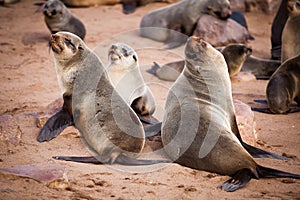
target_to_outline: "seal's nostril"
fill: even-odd
[[[111,47],[112,50],[116,50],[118,47],[117,46],[113,44]]]

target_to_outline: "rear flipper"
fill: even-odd
[[[148,68],[146,71],[147,72],[156,76],[157,71],[160,67],[155,61],[149,70]]]
[[[232,178],[222,184],[217,187],[220,188],[228,192],[232,192],[237,190],[243,187],[250,181],[253,176],[252,172],[248,169],[243,169],[239,171],[232,177]]]
[[[83,163],[102,164],[117,164],[133,166],[142,165],[151,165],[161,163],[170,163],[173,161],[169,160],[144,160],[133,158],[128,157],[123,155],[121,155],[116,158],[117,159],[109,158],[110,159],[104,158],[96,158],[91,156],[89,157],[78,157],[58,156],[54,156],[53,158],[57,160],[61,160],[68,161]],[[100,161],[101,159],[102,161],[102,162]]]
[[[273,153],[266,151],[250,145],[245,143],[246,142],[242,142],[242,146],[246,149],[249,154],[255,158],[272,158],[282,160],[287,160],[287,158],[283,156]]]
[[[161,127],[162,123],[160,122],[158,123],[157,123],[153,125],[144,126],[145,136],[147,138],[155,136],[160,136],[161,134]]]
[[[47,120],[46,124],[43,127],[38,136],[37,141],[40,142],[49,141],[54,138],[58,136],[66,127],[74,125],[73,118],[71,114],[67,111],[63,109],[57,113]]]
[[[300,174],[295,174],[278,170],[276,169],[269,168],[258,165],[257,169],[259,177],[262,178],[291,178],[300,179]]]

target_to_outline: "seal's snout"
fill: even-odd
[[[61,36],[60,36],[57,34],[53,34],[50,36],[49,43],[49,44],[53,51],[54,52],[58,54],[63,50],[63,46],[60,44]]]
[[[191,39],[191,41],[195,43],[195,45],[200,46],[202,47],[200,48],[206,49],[207,47],[207,43],[202,39],[200,37],[192,36]]]

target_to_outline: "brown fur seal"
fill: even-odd
[[[287,4],[287,0],[282,0],[280,6],[272,23],[271,32],[271,43],[272,47],[271,52],[271,59],[276,60],[281,60],[281,50],[282,40],[281,42],[282,36],[282,32],[286,22],[288,18],[289,12],[288,13],[286,2]]]
[[[166,151],[170,158],[182,165],[196,169],[232,176],[232,178],[218,187],[231,192],[243,187],[253,178],[257,179],[266,177],[288,177],[300,179],[300,175],[288,173],[258,165],[251,156],[244,148],[239,139],[236,137],[232,128],[232,119],[234,119],[233,106],[231,94],[231,87],[229,76],[225,75],[227,71],[226,63],[221,53],[205,42],[192,36],[188,41],[185,48],[185,56],[186,64],[183,72],[173,85],[168,94],[165,109],[164,119],[162,125],[162,140]]]
[[[299,35],[300,31],[300,25],[299,27],[300,21],[300,2],[299,0],[295,0],[294,3],[290,4],[292,6],[288,6],[289,13],[289,17],[287,20],[282,33],[282,50],[281,61],[282,63],[287,60],[300,54],[300,39]]]
[[[161,161],[147,160],[138,160],[136,158],[144,147],[145,139],[145,134],[142,125],[137,116],[130,107],[115,90],[109,79],[106,71],[99,59],[85,44],[78,36],[68,32],[59,32],[51,36],[50,40],[50,44],[54,54],[56,67],[60,84],[65,96],[72,96],[72,103],[71,108],[76,128],[80,131],[81,137],[85,143],[95,155],[95,157],[55,157],[55,159],[77,161],[79,158],[82,162],[105,163],[111,164],[114,163],[129,165],[144,165],[157,163]]]
[[[252,108],[252,110],[266,113],[275,114],[285,114],[291,112],[299,112],[300,110],[300,53],[299,55],[284,62],[277,70],[272,76],[269,81],[267,86],[266,93],[267,101],[269,108]],[[295,100],[299,107],[291,108],[291,103]]]
[[[230,4],[228,0],[183,0],[179,2],[156,10],[151,12],[143,17],[140,24],[140,33],[142,37],[146,37],[157,41],[164,42],[168,43],[168,48],[173,48],[178,46],[182,44],[186,41],[187,37],[192,35],[196,24],[201,15],[206,14],[212,15],[222,19],[227,19],[231,14]],[[151,28],[145,28],[147,27],[153,27]],[[183,34],[179,34],[179,32]]]
[[[41,10],[42,10],[45,17],[45,21],[47,26],[51,32],[52,34],[57,32],[60,31],[67,31],[77,35],[78,36],[83,40],[86,34],[86,30],[84,24],[68,10],[66,6],[59,0],[48,0],[42,5]]]
[[[152,93],[149,88],[145,83],[139,68],[138,57],[136,53],[133,48],[123,43],[116,43],[111,46],[109,50],[109,65],[107,69],[110,78],[117,91],[123,98],[133,109],[136,113],[143,116],[148,115],[152,115],[155,110],[155,102]]]
[[[231,77],[237,74],[241,69],[245,60],[249,57],[252,52],[252,49],[243,44],[230,44],[220,50],[224,57],[226,61],[228,67],[228,71],[230,76]],[[184,61],[179,61],[175,62],[169,63],[161,67],[157,64],[155,62],[151,69],[150,69],[146,71],[150,73],[156,75],[159,79],[164,80],[171,81],[175,81],[182,71],[184,67]]]

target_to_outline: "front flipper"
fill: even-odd
[[[129,14],[133,13],[136,9],[137,5],[137,1],[135,0],[123,0],[121,1],[123,8],[123,13],[125,14]]]
[[[82,157],[56,156],[53,157],[54,159],[59,160],[69,161],[83,163],[102,164],[118,164],[131,166],[144,165],[151,165],[161,163],[170,163],[173,161],[169,160],[144,160],[133,158],[128,157],[123,155],[119,155],[116,159],[103,159],[99,158],[99,160],[94,157],[91,156],[87,157]],[[99,161],[102,160],[103,160],[103,162]]]
[[[169,35],[165,43],[164,49],[171,49],[176,48],[186,43],[188,36],[183,34],[185,31],[183,26],[179,24],[175,25],[174,25],[170,28]]]
[[[62,109],[54,115],[48,119],[39,134],[37,141],[41,142],[48,141],[58,136],[66,127],[74,125],[74,123],[72,113],[72,96],[67,96],[65,95],[63,96],[64,102]]]
[[[263,100],[262,99],[258,100],[254,100],[254,102],[255,102],[267,105],[268,104],[267,100]]]
[[[60,111],[50,118],[48,120],[41,130],[37,139],[38,142],[50,141],[52,139],[58,136],[66,127],[74,125],[73,118],[71,114],[65,110],[60,110]]]
[[[160,136],[161,134],[161,129],[162,123],[160,122],[158,123],[157,123],[153,125],[144,126],[145,136],[147,138],[155,136]]]
[[[287,158],[283,156],[273,153],[266,151],[250,145],[245,143],[246,142],[242,142],[242,146],[246,149],[249,154],[255,158],[272,158],[282,160],[287,160]]]
[[[217,187],[229,192],[233,192],[243,187],[251,180],[252,176],[253,176],[251,171],[248,169],[243,169],[239,171],[233,176],[233,177],[219,186]]]

